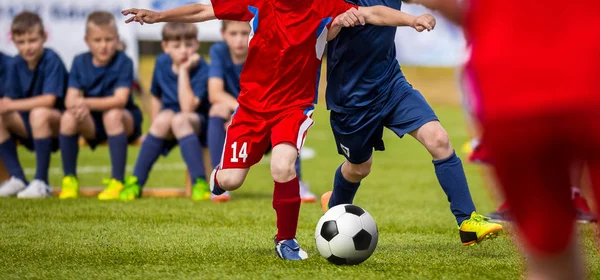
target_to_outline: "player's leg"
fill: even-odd
[[[27,188],[18,194],[18,198],[43,198],[51,194],[51,190],[48,181],[48,173],[51,155],[53,147],[53,141],[58,137],[58,133],[61,115],[58,110],[49,108],[36,108],[30,112],[30,117],[29,119],[32,130],[32,134],[34,142],[34,146],[36,157],[36,173],[33,181],[29,184]]]
[[[162,110],[152,121],[149,131],[146,136],[139,151],[132,175],[126,179],[124,188],[119,195],[119,199],[124,200],[132,200],[141,196],[142,189],[146,183],[153,165],[162,153],[163,153],[166,139],[172,138],[171,125],[175,113],[170,110]]]
[[[66,110],[62,115],[60,121],[60,126],[59,145],[61,153],[63,170],[64,176],[61,185],[61,191],[59,198],[63,199],[74,198],[78,196],[79,183],[77,179],[77,171],[76,173],[77,160],[79,149],[79,139],[80,135],[87,139],[94,139],[96,136],[96,125],[89,112],[79,115],[73,110]]]
[[[225,127],[226,122],[231,118],[231,112],[229,108],[223,104],[217,103],[211,106],[209,113],[208,127],[207,138],[208,148],[210,153],[211,163],[214,170],[220,162],[221,156],[223,153],[223,145],[225,141],[226,130]]]
[[[323,211],[340,204],[351,204],[357,192],[362,180],[370,174],[371,170],[373,149],[378,150],[384,150],[383,135],[383,118],[378,109],[371,108],[365,112],[358,114],[343,114],[331,111],[330,116],[330,121],[339,154],[345,156],[346,161],[339,166],[336,171],[334,177],[334,185],[332,191],[324,193],[321,198],[321,204]]]
[[[194,200],[206,200],[210,199],[210,193],[209,184],[207,183],[203,158],[203,153],[199,138],[200,128],[202,121],[200,115],[196,113],[176,113],[172,120],[171,128],[179,144],[182,156],[187,166],[190,173],[191,181],[195,184],[193,185],[192,198]]]
[[[97,196],[101,200],[111,200],[118,199],[120,193],[124,188],[124,181],[128,147],[128,137],[134,133],[134,122],[132,114],[126,109],[119,108],[107,110],[102,113],[102,132],[97,132],[96,136],[103,134],[102,138],[106,138],[108,143],[111,163],[111,178],[107,183],[107,187]]]
[[[0,189],[0,197],[12,196],[25,189],[27,181],[20,163],[18,157],[16,145],[13,135],[21,139],[30,139],[31,135],[27,131],[25,120],[22,118],[28,115],[24,114],[20,114],[16,112],[10,112],[12,113],[0,114],[0,157],[5,165],[11,178],[11,179],[3,183]]]
[[[496,175],[511,209],[512,218],[521,236],[527,256],[529,279],[580,279],[581,275],[579,252],[575,238],[574,222],[575,212],[570,196],[569,166],[570,162],[569,151],[563,147],[573,147],[563,140],[570,129],[540,119],[521,119],[517,121],[486,124],[484,134],[488,141]],[[510,138],[518,134],[522,141],[517,143]]]

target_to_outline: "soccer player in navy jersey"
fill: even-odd
[[[244,181],[250,168],[262,158],[269,145],[273,146],[271,161],[271,174],[274,182],[273,205],[277,216],[277,233],[274,239],[276,253],[280,258],[288,260],[304,260],[308,256],[295,239],[301,202],[295,163],[309,129],[313,123],[312,114],[320,67],[326,44],[343,26],[354,26],[357,22],[393,26],[411,26],[419,31],[432,29],[435,21],[431,15],[424,15],[416,18],[396,10],[381,6],[364,8],[349,4],[342,0],[289,0],[275,1],[253,0],[212,0],[212,5],[192,4],[162,12],[134,9],[123,11],[124,15],[134,15],[125,22],[150,23],[176,21],[197,22],[215,19],[243,21],[250,21],[251,28],[248,56],[240,77],[241,92],[237,99],[239,106],[227,131],[225,144],[220,164],[213,172],[210,178],[211,190],[216,195],[239,188]],[[357,15],[358,11],[363,11],[364,15]]]
[[[399,137],[409,134],[419,141],[433,157],[433,166],[439,182],[447,196],[453,214],[459,227],[459,234],[463,245],[472,245],[494,236],[502,230],[502,225],[488,222],[484,216],[477,214],[470,193],[461,160],[456,155],[446,132],[432,109],[420,93],[409,84],[402,72],[396,58],[395,37],[396,28],[367,25],[343,29],[335,39],[329,42],[327,63],[328,79],[326,96],[331,125],[339,154],[345,156],[346,160],[335,172],[333,191],[327,192],[322,196],[321,201],[324,210],[340,204],[352,203],[362,180],[368,176],[371,170],[373,150],[384,151],[383,134],[384,128],[388,128]],[[383,5],[400,11],[402,1],[394,0],[351,0],[348,2],[361,6]]]
[[[197,38],[198,31],[195,25],[182,23],[170,23],[164,26],[162,33],[162,47],[165,53],[158,56],[156,62],[151,86],[152,100],[152,122],[148,133],[142,145],[131,177],[127,178],[125,188],[120,195],[120,200],[132,200],[141,196],[141,190],[146,183],[150,172],[153,165],[161,154],[166,156],[173,147],[180,146],[182,156],[189,170],[193,184],[192,200],[210,200],[210,191],[206,178],[200,138],[205,131],[206,115],[209,107],[207,82],[208,78],[208,64],[197,53],[200,44]]]
[[[226,128],[231,120],[232,114],[238,106],[237,97],[240,91],[240,77],[243,66],[248,54],[248,40],[251,29],[247,22],[239,21],[228,21],[223,21],[222,34],[224,42],[215,43],[209,50],[210,59],[209,74],[209,99],[211,103],[211,108],[209,112],[208,131],[207,136],[211,159],[212,167],[216,168],[220,162],[225,140]],[[295,164],[298,177],[300,181],[300,193],[301,201],[307,203],[316,201],[315,195],[310,192],[309,185],[301,180],[301,161],[299,156]],[[227,201],[230,199],[229,192],[226,192],[218,197],[214,195],[210,198],[214,201]]]
[[[10,65],[11,57],[1,52],[0,53],[0,98],[4,97],[5,92],[6,82],[6,76],[8,69]]]
[[[11,62],[6,71],[6,80],[4,98],[0,99],[0,155],[9,173],[12,177],[0,187],[0,196],[11,196],[16,195],[20,198],[44,198],[52,193],[48,184],[48,174],[51,152],[58,150],[58,135],[62,104],[68,77],[67,71],[59,56],[51,49],[44,48],[46,37],[42,20],[37,14],[29,12],[23,12],[14,17],[11,27],[12,39],[19,53]],[[26,187],[26,179],[18,159],[16,147],[16,140],[31,150],[35,150],[36,158],[36,173],[33,181]]]
[[[60,199],[77,198],[79,186],[76,169],[79,148],[78,141],[81,134],[93,150],[101,142],[108,141],[112,168],[111,179],[104,182],[108,186],[97,196],[101,200],[108,200],[117,199],[123,184],[126,165],[128,143],[137,140],[141,134],[142,113],[134,103],[131,91],[133,81],[134,69],[132,60],[122,52],[117,51],[117,46],[119,42],[119,35],[113,15],[108,12],[98,11],[90,14],[87,19],[85,39],[90,51],[77,56],[74,60],[70,71],[68,89],[65,101],[67,109],[61,118],[60,137],[60,143],[64,175]]]

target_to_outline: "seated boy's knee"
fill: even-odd
[[[173,116],[173,114],[162,113],[158,115],[157,115],[154,120],[153,120],[150,128],[150,132],[156,136],[162,136],[166,135],[169,131],[171,127],[171,123]]]
[[[62,114],[60,122],[60,129],[61,133],[73,133],[76,131],[77,127],[77,119],[75,115],[72,111],[68,110]]]
[[[51,115],[51,109],[45,108],[36,108],[31,111],[29,115],[29,119],[30,123],[33,128],[38,128],[42,127],[47,126]]]
[[[174,115],[171,121],[171,126],[173,129],[185,127],[189,127],[191,124],[191,118],[190,113],[179,113]]]
[[[109,126],[118,124],[122,124],[123,117],[124,113],[124,109],[111,109],[109,110],[104,112],[103,115],[103,121],[105,126]]]
[[[221,103],[216,103],[212,105],[211,106],[209,113],[209,117],[217,117],[222,118],[228,120],[231,116],[231,111],[225,104]]]

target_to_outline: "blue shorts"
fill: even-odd
[[[354,164],[360,164],[369,160],[374,150],[381,151],[385,150],[383,138],[383,128],[387,127],[400,137],[419,128],[429,122],[438,120],[433,110],[418,90],[414,89],[408,82],[401,82],[389,96],[389,100],[374,106],[367,107],[360,111],[352,114],[346,114],[330,111],[330,121],[339,154],[344,155],[348,161]]]
[[[200,119],[200,133],[198,136],[198,138],[202,147],[206,147],[207,145],[206,140],[207,142],[207,136],[206,138],[207,132],[207,117],[205,114],[201,113],[196,113],[199,115]],[[166,157],[170,152],[171,150],[177,146],[178,146],[178,140],[176,139],[167,139],[164,141],[162,155]]]
[[[92,119],[94,123],[95,127],[95,139],[86,139],[86,141],[93,151],[99,144],[106,142],[108,138],[105,127],[103,121],[103,112],[91,112]],[[142,127],[143,116],[141,110],[138,108],[125,109],[129,111],[133,118],[134,127],[134,131],[132,135],[128,137],[128,143],[134,142],[139,139],[142,133]]]
[[[25,126],[25,127],[28,137],[26,138],[20,136],[15,134],[12,134],[13,139],[14,139],[20,144],[27,148],[30,151],[34,151],[34,142],[31,125],[30,124],[29,116],[29,112],[19,112],[19,114]],[[59,145],[58,138],[52,138],[52,152],[54,152],[58,151],[59,147]]]

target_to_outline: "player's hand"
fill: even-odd
[[[334,20],[332,24],[333,25],[341,26],[346,27],[353,27],[359,24],[364,25],[365,25],[365,17],[360,11],[355,8],[352,8],[337,16]]]
[[[434,16],[430,14],[423,14],[423,15],[416,17],[412,24],[412,26],[416,31],[421,32],[425,30],[430,31],[434,29],[436,24],[436,20]]]
[[[140,9],[132,8],[130,9],[124,10],[121,12],[124,16],[133,15],[132,17],[128,18],[124,23],[138,22],[142,25],[145,23],[152,24],[158,22],[161,13],[145,9]]]
[[[195,53],[191,56],[182,64],[180,69],[183,70],[188,71],[198,65],[198,64],[200,60],[200,55],[196,53]]]

